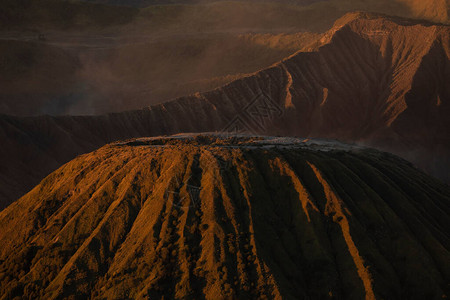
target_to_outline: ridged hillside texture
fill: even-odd
[[[0,115],[0,136],[2,140],[0,163],[3,169],[1,176],[2,196],[1,202],[4,206],[22,195],[49,173],[77,155],[91,151],[109,142],[130,138],[184,132],[206,132],[228,130],[236,130],[259,133],[331,138],[367,144],[398,154],[445,181],[449,182],[450,124],[450,59],[450,27],[370,14],[356,13],[345,15],[320,41],[305,52],[299,52],[271,67],[206,93],[199,93],[139,110],[107,115],[78,117],[71,116],[18,118]]]
[[[0,213],[0,277],[1,299],[11,299],[17,296],[28,299],[70,299],[74,297],[97,299],[414,299],[439,299],[447,297],[450,274],[450,187],[418,170],[404,160],[390,154],[331,141],[265,137],[193,135],[182,137],[141,139],[107,145],[94,152],[77,157],[47,177],[30,192]]]
[[[0,113],[20,116],[53,115],[93,115],[137,109],[196,92],[202,92],[216,88],[242,77],[246,74],[263,69],[300,50],[309,39],[328,30],[334,22],[348,12],[359,11],[368,11],[448,23],[448,6],[445,0],[341,0],[315,1],[310,5],[304,1],[293,5],[261,1],[205,1],[201,3],[186,5],[154,5],[140,9],[111,7],[89,4],[84,1],[70,3],[58,0],[3,0],[0,17],[0,41],[0,57],[6,56],[0,66]],[[244,34],[261,33],[266,41],[261,44],[255,43],[260,37],[247,39]],[[14,76],[17,69],[21,71],[20,77]],[[117,17],[117,12],[123,13],[122,17]],[[66,73],[59,72],[68,68]]]
[[[200,91],[205,91],[220,87],[247,74],[269,67],[315,41],[321,35],[307,33],[285,34],[222,34],[218,33],[200,34],[167,34],[167,37],[151,39],[152,34],[131,33],[127,36],[131,41],[115,37],[106,38],[102,35],[93,37],[84,37],[67,33],[48,34],[46,41],[18,41],[21,37],[10,37],[6,40],[0,39],[0,56],[4,57],[0,70],[0,113],[17,116],[60,115],[89,115],[128,111],[163,102]]]

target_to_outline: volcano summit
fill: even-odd
[[[52,299],[79,296],[86,298],[217,299],[231,298],[259,299],[438,299],[447,295],[450,276],[450,241],[447,233],[450,226],[450,188],[396,156],[370,149],[324,140],[252,136],[180,135],[169,137],[136,139],[107,145],[94,152],[77,157],[48,176],[30,192],[0,213],[0,284],[3,300],[19,296]]]

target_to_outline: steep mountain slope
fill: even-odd
[[[446,297],[450,273],[450,241],[447,233],[450,226],[450,187],[426,175],[407,162],[390,154],[330,141],[241,136],[223,137],[202,135],[134,140],[108,145],[92,153],[80,156],[51,174],[29,193],[0,213],[0,283],[2,299],[10,299],[17,295],[33,298],[53,299],[73,296],[91,298],[219,298],[351,299],[437,299]]]
[[[310,52],[300,52],[272,67],[209,92],[194,95],[136,111],[89,117],[50,117],[20,118],[0,116],[0,135],[2,142],[0,161],[2,186],[2,206],[18,198],[50,172],[77,155],[91,151],[109,142],[126,138],[183,132],[226,131],[241,131],[314,137],[328,137],[368,144],[400,154],[436,176],[448,181],[450,139],[448,135],[450,131],[449,107],[450,103],[450,42],[449,27],[370,14],[350,14],[338,21],[333,29],[326,34],[318,45],[311,47]]]
[[[36,40],[38,35],[29,33],[22,37],[11,36],[4,40],[0,40],[0,53],[5,58],[4,63],[0,64],[0,113],[22,116],[29,116],[46,114],[55,115],[88,115],[117,112],[145,107],[199,91],[206,91],[221,86],[247,74],[266,68],[308,45],[317,38],[319,34],[302,33],[290,34],[222,34],[218,33],[185,35],[181,34],[156,37],[149,35],[126,36],[102,34],[101,35],[89,34],[85,36],[74,33],[51,33],[45,35],[45,41]]]
[[[323,32],[329,29],[336,20],[349,11],[362,10],[445,22],[446,2],[432,1],[352,0],[321,1],[308,5],[304,1],[298,5],[260,1],[226,1],[199,3],[195,5],[154,5],[140,9],[107,6],[57,0],[31,1],[5,1],[0,12],[0,41],[19,56],[11,58],[7,65],[14,63],[19,67],[26,66],[34,76],[16,80],[0,62],[0,113],[24,116],[45,114],[60,115],[92,115],[136,109],[178,97],[219,87],[248,73],[261,70],[303,48],[304,43],[293,42],[284,49],[256,45],[241,35],[268,34],[267,39],[273,41],[282,38],[289,41],[300,40],[309,35],[305,31]],[[20,58],[21,48],[16,41],[32,43],[25,48],[32,49],[44,56],[51,57],[55,46],[59,52],[67,52],[82,63],[77,71],[77,77],[60,75],[37,63],[28,63]],[[68,62],[59,57],[51,64],[63,70]],[[0,56],[11,54],[0,47]],[[9,89],[8,82],[15,82]],[[41,74],[49,74],[48,79]]]

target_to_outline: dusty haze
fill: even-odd
[[[34,1],[28,0],[28,11],[18,14],[19,4],[11,4],[2,19],[7,25],[0,33],[0,50],[4,58],[0,71],[0,113],[29,116],[42,114],[59,115],[63,114],[88,115],[136,109],[162,102],[178,97],[216,88],[250,73],[263,69],[302,49],[319,38],[321,33],[329,29],[335,20],[348,11],[357,10],[374,11],[446,22],[448,17],[444,1],[428,1],[426,6],[423,1],[402,0],[394,1],[344,1],[290,2],[293,4],[232,2],[226,1],[195,5],[166,5],[152,6],[138,10],[134,8],[110,7],[105,9],[101,6],[86,7],[86,3],[55,5],[56,1],[45,0],[39,5],[46,8],[38,10]],[[59,19],[54,15],[63,15],[73,10],[73,16]]]

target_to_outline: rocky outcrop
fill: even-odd
[[[0,164],[5,171],[2,186],[13,186],[4,190],[3,205],[13,201],[49,172],[79,154],[91,151],[109,142],[127,138],[184,132],[229,131],[335,138],[346,141],[367,144],[396,153],[412,161],[431,173],[448,181],[450,120],[448,114],[450,107],[450,66],[449,27],[371,14],[356,13],[347,15],[315,45],[306,51],[300,52],[265,70],[256,73],[209,92],[192,95],[140,110],[92,117],[53,117],[17,118],[5,116],[0,117],[0,134],[3,142]]]

